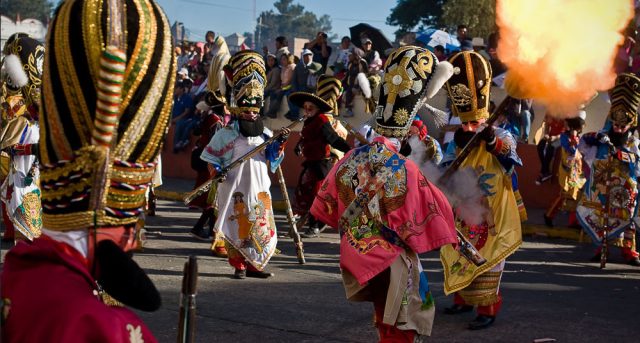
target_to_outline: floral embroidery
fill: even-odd
[[[210,146],[206,146],[206,151],[210,154],[217,157],[221,157],[226,153],[233,149],[234,143],[235,142],[231,141],[229,143],[224,146],[220,149],[214,149]]]

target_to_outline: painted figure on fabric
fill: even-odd
[[[433,96],[451,75],[452,69],[448,62],[439,63],[432,53],[422,48],[407,45],[391,53],[385,66],[385,76],[375,117],[375,130],[378,135],[371,143],[351,150],[329,172],[319,191],[310,212],[322,222],[340,230],[340,265],[347,298],[352,301],[368,301],[374,304],[375,322],[381,342],[413,342],[431,334],[435,309],[427,278],[417,254],[457,243],[452,210],[445,196],[425,178],[414,162],[398,153],[402,142],[406,138],[418,105]]]
[[[265,127],[259,113],[263,103],[265,72],[264,60],[257,52],[246,50],[237,53],[232,57],[226,67],[231,75],[232,92],[229,110],[234,117],[227,127],[217,131],[201,154],[201,159],[209,164],[213,171],[213,175],[224,175],[224,180],[217,185],[216,206],[219,212],[213,230],[223,232],[230,265],[235,268],[234,277],[241,280],[247,277],[267,278],[274,275],[263,270],[276,250],[277,238],[269,189],[271,184],[268,166],[273,172],[283,159],[284,144],[289,133],[287,129],[283,129],[283,135],[260,152],[232,170],[225,169],[229,164],[252,150],[272,137],[271,131]]]
[[[145,194],[154,177],[155,161],[161,150],[168,124],[176,73],[174,51],[169,23],[161,8],[153,1],[123,0],[123,6],[98,9],[105,3],[94,0],[68,0],[60,3],[50,24],[45,47],[42,101],[39,124],[41,141],[38,146],[42,209],[42,235],[30,243],[19,242],[6,254],[1,277],[2,319],[1,342],[156,342],[151,332],[129,307],[144,311],[156,311],[161,305],[160,295],[149,278],[129,254],[136,244],[137,223],[146,206]]]
[[[2,158],[7,167],[6,175],[3,175],[1,190],[3,212],[6,228],[4,236],[5,240],[24,239],[31,241],[41,234],[42,218],[39,183],[39,168],[37,156],[37,149],[40,136],[38,121],[41,104],[41,88],[45,47],[39,42],[23,33],[15,33],[5,42],[3,64],[7,72],[7,77],[3,80],[0,97],[1,125],[0,147],[2,151]]]
[[[620,246],[623,258],[629,265],[640,266],[640,261],[635,242],[638,202],[638,178],[640,171],[638,160],[640,156],[640,141],[632,133],[637,124],[637,111],[640,104],[640,79],[633,74],[619,74],[611,94],[611,106],[606,127],[600,132],[587,133],[583,135],[577,149],[582,154],[584,162],[590,167],[590,174],[577,209],[578,218],[583,228],[589,235],[594,243],[599,246],[592,261],[600,261],[600,246],[606,230],[608,240],[615,245]]]
[[[491,69],[482,56],[474,52],[465,51],[456,54],[449,59],[454,68],[454,74],[447,84],[447,92],[452,102],[454,115],[459,116],[463,126],[454,133],[454,140],[448,145],[443,162],[443,166],[454,160],[459,152],[478,131],[481,136],[481,142],[461,164],[458,173],[467,179],[478,179],[473,185],[479,194],[475,194],[466,201],[455,204],[456,225],[465,237],[472,242],[481,255],[487,259],[487,263],[477,266],[465,259],[456,251],[448,246],[443,247],[440,252],[445,275],[444,289],[446,294],[454,293],[454,305],[445,309],[445,314],[457,314],[471,311],[477,306],[477,316],[469,325],[469,329],[480,329],[488,327],[494,322],[502,303],[502,296],[498,289],[506,258],[517,250],[522,243],[521,230],[521,220],[514,191],[513,176],[514,167],[522,164],[516,152],[516,142],[510,132],[491,126],[483,127],[483,123],[487,120],[490,94]]]

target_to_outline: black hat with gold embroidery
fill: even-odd
[[[226,67],[230,72],[231,76],[232,96],[229,111],[236,115],[245,112],[251,111],[256,113],[259,112],[263,105],[264,95],[264,88],[266,81],[265,63],[263,57],[255,51],[249,50],[244,50],[236,53],[230,58],[229,63]]]
[[[40,100],[44,55],[45,49],[43,44],[23,33],[15,33],[8,38],[5,44],[3,51],[4,56],[3,65],[7,73],[4,90],[8,93],[3,96],[15,95],[21,93],[25,100],[25,104],[28,106],[32,104],[39,105]]]
[[[446,86],[447,91],[452,103],[453,115],[460,117],[461,122],[467,122],[476,120],[489,118],[489,102],[492,72],[490,66],[480,54],[472,51],[462,51],[450,57],[449,61],[453,66],[453,76],[447,81]]]
[[[152,0],[69,0],[61,3],[50,25],[47,37],[42,90],[43,108],[40,120],[41,136],[40,148],[43,225],[46,229],[61,231],[128,225],[136,222],[146,203],[145,192],[153,177],[156,159],[161,150],[170,116],[176,71],[171,33],[169,23],[161,8]]]
[[[611,105],[609,112],[609,119],[615,124],[622,126],[630,125],[632,127],[637,125],[637,113],[640,102],[640,78],[630,73],[618,74],[613,88],[610,93]]]
[[[404,138],[407,134],[413,120],[419,109],[426,104],[426,100],[433,97],[451,75],[452,68],[448,62],[438,62],[437,58],[429,50],[414,46],[404,46],[393,51],[389,56],[384,67],[385,74],[380,89],[379,102],[374,114],[376,124],[374,128],[377,133],[387,137]]]

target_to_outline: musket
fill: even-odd
[[[180,305],[178,332],[177,343],[193,343],[195,340],[196,304],[196,294],[198,271],[197,260],[197,256],[189,256],[188,261],[185,263],[183,275]]]
[[[289,230],[289,234],[293,239],[296,248],[296,252],[298,261],[301,265],[306,263],[304,255],[303,244],[299,233],[297,229],[296,223],[292,209],[283,173],[280,164],[276,171],[282,194],[286,205],[287,215],[288,222],[290,226]]]
[[[611,198],[610,191],[611,193],[611,180],[610,182],[611,175],[611,171],[615,149],[611,143],[607,143],[609,144],[609,154],[607,166],[607,175],[605,183],[605,187],[606,195],[605,202],[602,206],[603,214],[603,236],[601,244],[600,269],[605,269],[607,260],[608,248],[609,220],[609,215],[611,208],[610,200]]]
[[[361,145],[368,145],[369,143],[365,137],[357,131],[347,122],[343,120],[339,120],[345,128],[359,141]]]
[[[276,140],[282,137],[283,133],[282,132],[275,135],[242,156],[238,158],[225,167],[213,177],[209,179],[192,191],[187,194],[184,198],[185,206],[204,193],[210,190],[211,187],[214,182],[219,182],[223,180],[228,172],[251,158],[259,153]],[[291,129],[296,125],[305,119],[303,116],[286,127],[287,129]]]
[[[447,182],[468,156],[471,152],[480,142],[480,131],[478,131],[468,142],[465,146],[457,156],[455,160],[451,162],[447,169],[439,180],[439,184],[445,185]],[[485,123],[486,126],[491,126],[497,120],[499,116],[506,108],[508,104],[508,97],[506,97],[499,105],[490,116]]]

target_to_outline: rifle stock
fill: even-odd
[[[282,194],[286,205],[287,214],[287,218],[290,226],[289,234],[293,239],[296,248],[296,252],[299,264],[305,264],[306,262],[304,254],[303,245],[300,235],[297,229],[296,223],[292,209],[284,177],[281,167],[282,166],[278,166],[276,171],[281,189]]]
[[[201,195],[210,190],[211,187],[214,182],[218,182],[224,178],[228,172],[251,158],[259,153],[276,140],[282,136],[282,133],[275,135],[258,146],[232,162],[223,168],[221,172],[217,174],[213,177],[206,181],[195,189],[187,194],[184,198],[185,205],[187,205]],[[291,129],[299,123],[303,121],[304,117],[293,122],[285,128]]]
[[[193,343],[195,340],[196,302],[195,300],[196,296],[198,269],[196,256],[189,256],[188,261],[185,263],[183,275],[180,305],[178,332],[177,343]]]
[[[349,123],[343,120],[340,121],[347,130],[359,141],[361,145],[368,145],[369,143],[365,137],[354,129]]]

